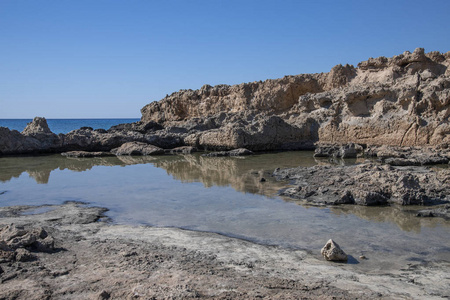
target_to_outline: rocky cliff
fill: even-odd
[[[198,90],[181,90],[159,101],[148,104],[142,110],[142,118],[140,122],[115,126],[107,130],[95,130],[85,127],[66,134],[54,135],[48,128],[45,119],[37,118],[21,133],[0,127],[0,154],[10,154],[44,152],[58,152],[74,150],[107,151],[133,141],[148,143],[165,149],[188,145],[207,150],[227,150],[245,147],[253,151],[314,149],[318,144],[338,144],[355,143],[373,145],[404,146],[438,146],[442,149],[448,149],[450,142],[449,116],[450,112],[450,51],[444,54],[437,52],[425,53],[421,47],[412,53],[406,52],[391,58],[381,57],[359,63],[357,67],[350,65],[337,65],[327,73],[287,76],[283,78],[235,85],[204,86]]]
[[[437,52],[425,53],[421,47],[412,53],[408,52],[389,58],[381,57],[361,62],[357,67],[337,65],[328,73],[287,76],[283,78],[230,86],[226,85],[211,86],[207,85],[198,90],[181,90],[159,101],[148,104],[142,110],[142,123],[157,122],[167,128],[183,128],[183,138],[186,144],[208,149],[227,149],[243,147],[255,150],[292,149],[313,148],[315,143],[346,143],[351,142],[378,145],[409,146],[441,145],[450,143],[449,107],[450,99],[450,51],[444,54]]]

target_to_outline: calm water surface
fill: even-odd
[[[276,191],[287,186],[287,182],[277,182],[269,176],[276,167],[310,166],[328,161],[314,161],[311,152],[284,152],[232,158],[212,158],[195,155],[151,157],[118,157],[73,159],[58,155],[31,157],[0,157],[0,206],[58,204],[68,200],[84,201],[111,209],[108,214],[116,223],[125,224],[176,227],[202,231],[216,232],[261,243],[308,250],[318,256],[321,248],[329,238],[333,238],[352,256],[351,263],[357,263],[358,255],[365,255],[370,259],[359,262],[358,266],[379,270],[402,266],[412,262],[440,260],[450,261],[450,223],[439,219],[415,218],[414,211],[419,207],[377,207],[341,206],[334,208],[322,208],[305,206],[295,201],[278,197]],[[261,177],[267,178],[267,182],[260,182]]]

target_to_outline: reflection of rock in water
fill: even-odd
[[[26,172],[39,183],[44,184],[48,183],[51,172],[56,169],[65,170],[65,169],[80,172],[92,169],[95,166],[107,166],[124,165],[129,164],[123,162],[115,157],[78,158],[67,158],[60,155],[47,155],[49,156],[21,157],[6,157],[0,158],[1,171],[0,174],[0,181],[9,181],[10,179],[19,177],[22,173]]]
[[[276,166],[297,165],[314,165],[315,163],[309,152],[291,152],[289,153],[273,153],[269,154],[244,157],[206,157],[195,155],[178,156],[177,159],[159,159],[153,163],[156,167],[164,169],[176,179],[185,182],[199,182],[203,183],[205,187],[218,186],[230,186],[238,191],[273,196],[286,184],[269,179],[270,175]],[[262,176],[269,180],[261,183]]]
[[[376,207],[372,206],[348,205],[339,205],[337,206],[319,206],[330,210],[334,214],[343,216],[350,215],[354,215],[362,219],[374,222],[387,222],[395,224],[403,231],[411,231],[416,233],[420,233],[422,227],[433,227],[438,224],[443,224],[450,227],[450,223],[434,218],[420,218],[416,217],[418,210],[423,209],[423,206],[412,206],[406,207],[397,205]],[[316,206],[303,200],[299,200],[288,197],[283,197],[283,200],[301,205],[307,208]]]
[[[34,178],[37,183],[40,184],[47,184],[49,180],[51,170],[45,171],[28,170],[27,173],[28,173],[30,177]]]
[[[395,224],[404,231],[412,231],[420,234],[422,223],[429,223],[434,221],[426,220],[424,222],[416,217],[416,213],[408,208],[408,211],[403,207],[399,206],[379,207],[370,207],[350,205],[343,207],[332,207],[330,210],[337,215],[350,214],[356,215],[358,217],[366,220],[380,222],[390,222]]]

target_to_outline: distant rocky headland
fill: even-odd
[[[22,133],[0,126],[0,154],[53,153],[78,150],[89,151],[110,151],[128,142],[139,142],[166,149],[184,146],[191,146],[203,150],[228,150],[244,148],[254,151],[314,149],[321,145],[338,145],[354,143],[364,146],[428,147],[447,149],[450,142],[449,116],[450,112],[450,53],[430,52],[426,54],[422,48],[418,48],[412,53],[408,52],[389,58],[384,57],[374,58],[359,63],[357,67],[350,65],[337,65],[327,73],[286,76],[282,78],[234,85],[203,86],[200,90],[181,90],[149,104],[142,108],[142,117],[139,122],[114,126],[108,130],[96,130],[86,127],[64,134],[52,134],[43,118],[35,118]]]

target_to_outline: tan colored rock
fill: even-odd
[[[161,148],[146,143],[138,142],[129,142],[122,145],[118,148],[112,150],[110,151],[116,155],[159,155],[164,154],[164,150]]]
[[[346,253],[342,250],[338,244],[331,239],[327,241],[327,242],[321,251],[322,256],[327,260],[332,261],[347,261],[348,257]]]
[[[283,149],[288,144],[306,144],[316,142],[334,144],[356,143],[374,145],[411,146],[437,146],[450,143],[450,125],[448,121],[450,114],[450,55],[437,52],[425,53],[424,49],[418,48],[412,52],[407,51],[391,58],[381,57],[375,58],[359,63],[357,68],[349,65],[336,65],[329,73],[288,76],[279,79],[248,83],[233,86],[221,85],[213,87],[206,85],[198,90],[187,90],[176,92],[158,102],[150,103],[142,109],[142,123],[154,121],[167,124],[187,124],[189,120],[210,120],[213,126],[189,131],[184,140],[190,145],[221,150],[243,147],[253,150]],[[287,130],[281,129],[274,133],[263,126],[265,121],[254,119],[249,121],[248,116],[250,111],[267,119],[276,116],[291,127]]]
[[[28,123],[26,127],[22,132],[22,134],[26,135],[35,134],[50,134],[52,133],[48,126],[46,119],[41,117],[35,117],[32,122]]]

